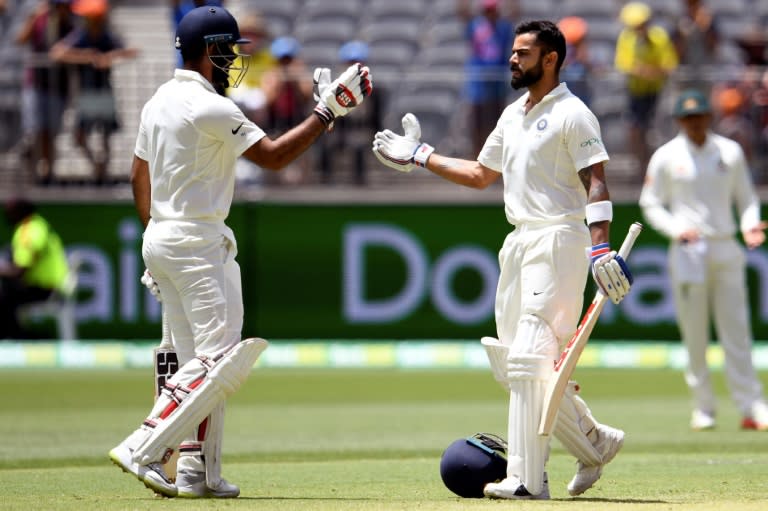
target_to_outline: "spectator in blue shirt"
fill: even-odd
[[[514,36],[514,26],[509,20],[502,17],[498,0],[481,0],[481,14],[473,16],[468,0],[459,0],[457,13],[466,23],[465,37],[470,47],[470,53],[465,66],[466,82],[464,91],[466,100],[470,103],[470,122],[469,129],[472,134],[473,149],[475,154],[479,153],[485,141],[506,105],[510,77],[509,58]]]

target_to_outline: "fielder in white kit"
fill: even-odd
[[[376,134],[372,149],[382,163],[405,173],[419,165],[456,184],[483,189],[503,176],[506,219],[516,228],[506,238],[499,254],[500,270],[495,309],[498,339],[483,338],[495,378],[510,395],[508,421],[508,460],[506,480],[485,485],[485,496],[509,499],[549,499],[549,492],[545,466],[549,453],[549,436],[538,436],[545,389],[561,349],[576,330],[583,303],[583,294],[590,266],[586,254],[591,253],[594,280],[615,304],[628,293],[632,278],[623,260],[608,246],[612,208],[604,177],[604,164],[609,158],[602,144],[598,121],[589,109],[559,81],[559,71],[566,54],[565,38],[556,25],[548,21],[531,21],[517,25],[510,63],[513,88],[528,88],[528,93],[506,108],[475,162],[438,155],[430,145],[420,142],[420,126],[412,113],[403,118],[404,137],[387,130]],[[580,495],[600,478],[603,466],[615,456],[623,444],[624,432],[597,422],[571,382],[560,409],[554,436],[577,458],[577,472],[567,487],[570,495]]]
[[[266,344],[263,339],[241,339],[244,310],[236,242],[233,232],[225,223],[233,199],[236,158],[242,155],[266,169],[279,170],[306,150],[335,120],[358,106],[373,89],[367,67],[352,65],[334,82],[330,81],[329,71],[316,70],[316,108],[302,123],[272,141],[223,94],[232,71],[245,72],[247,59],[236,54],[234,45],[242,41],[235,19],[222,7],[203,6],[190,11],[179,23],[175,42],[184,60],[184,69],[176,69],[173,79],[161,85],[142,111],[131,174],[135,205],[145,227],[142,254],[151,278],[141,280],[161,298],[173,346],[178,355],[179,369],[168,381],[144,423],[109,453],[110,459],[154,491],[168,497],[209,498],[237,498],[241,489],[221,478],[221,450],[225,399],[241,386]],[[161,464],[177,447],[180,451],[175,485],[166,475]]]
[[[752,249],[764,244],[766,223],[760,220],[760,206],[743,151],[738,143],[710,131],[712,116],[708,99],[698,90],[686,90],[677,99],[674,112],[682,129],[678,135],[657,149],[650,160],[639,203],[649,224],[671,241],[669,249],[669,271],[673,289],[679,330],[688,355],[685,379],[692,393],[693,405],[690,425],[695,431],[715,428],[716,402],[706,356],[710,340],[710,323],[713,318],[716,333],[725,354],[725,374],[732,398],[742,414],[742,429],[768,430],[768,410],[763,395],[763,390],[752,363],[752,339],[746,285],[746,256],[735,235],[739,229],[748,248]],[[734,218],[734,208],[738,214],[738,224]]]

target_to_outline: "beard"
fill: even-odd
[[[542,62],[540,59],[535,66],[525,71],[521,71],[519,76],[516,77],[512,76],[511,85],[513,89],[517,90],[524,87],[527,87],[536,83],[543,77],[543,67]]]
[[[218,93],[223,96],[226,95],[225,89],[229,87],[229,73],[222,69],[214,66],[212,76],[212,84]]]

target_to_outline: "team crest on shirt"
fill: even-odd
[[[537,122],[536,127],[539,131],[542,131],[547,128],[548,122],[545,117],[544,119],[541,119]]]

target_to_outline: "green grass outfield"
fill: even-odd
[[[599,483],[581,498],[571,499],[564,488],[574,471],[574,461],[555,440],[548,467],[552,502],[516,502],[459,499],[444,488],[437,472],[441,452],[452,440],[481,430],[505,435],[506,398],[489,373],[481,370],[334,370],[256,369],[242,390],[229,401],[224,452],[224,476],[242,487],[242,497],[232,501],[189,501],[157,499],[142,484],[110,464],[105,453],[135,427],[148,411],[152,390],[150,370],[5,370],[0,373],[0,510],[183,510],[238,509],[271,510],[492,510],[527,509],[610,510],[768,510],[768,433],[738,431],[739,415],[726,396],[721,373],[716,374],[721,403],[718,430],[697,434],[688,431],[689,399],[679,371],[664,370],[590,369],[576,372],[586,398],[598,419],[627,430],[625,448],[606,469]]]

